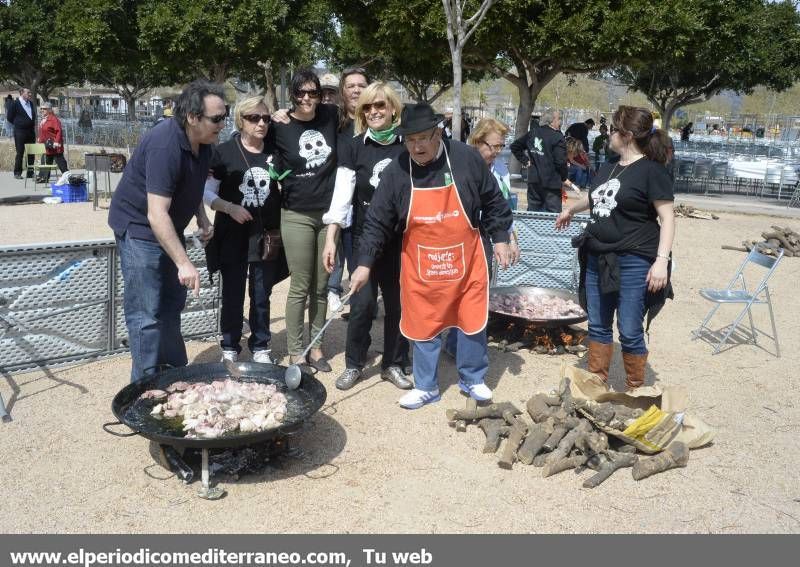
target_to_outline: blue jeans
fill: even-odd
[[[270,262],[261,262],[230,264],[221,264],[220,268],[223,286],[221,316],[221,346],[223,350],[234,350],[238,353],[242,352],[240,342],[242,334],[244,297],[246,284],[249,280],[249,295],[250,299],[249,322],[251,333],[247,343],[251,352],[268,349],[271,338],[270,326],[270,298],[272,289],[279,275],[280,269],[278,260]]]
[[[354,265],[354,260],[353,239],[350,227],[341,231],[341,239],[337,251],[334,269],[328,280],[328,292],[332,291],[338,295],[342,296],[343,290],[341,283],[342,282],[345,263],[350,274],[358,267]]]
[[[449,333],[456,336],[457,345],[456,350],[456,364],[461,381],[468,385],[483,383],[488,369],[488,360],[487,339],[485,330],[473,335],[467,335],[456,329],[451,329]],[[438,389],[438,363],[442,342],[441,335],[429,341],[413,341],[413,372],[416,390],[431,391]]]
[[[644,328],[643,323],[647,290],[646,277],[652,263],[650,259],[634,254],[622,254],[618,256],[620,271],[620,292],[602,294],[600,291],[597,267],[598,263],[596,256],[589,253],[586,274],[586,285],[588,316],[588,336],[590,340],[609,345],[614,341],[612,328],[615,309],[617,313],[617,324],[622,351],[631,354],[644,354],[648,352],[644,338]]]
[[[131,382],[142,379],[146,371],[160,364],[168,364],[174,366],[185,366],[188,362],[184,340],[181,333],[181,312],[185,306],[187,289],[179,283],[177,267],[158,243],[132,238],[127,233],[121,237],[117,236],[116,240],[120,258],[124,284],[124,309],[132,360]]]

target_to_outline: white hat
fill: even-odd
[[[326,73],[320,77],[320,87],[323,89],[328,89],[333,90],[338,92],[339,88],[339,79],[334,74],[330,73]]]

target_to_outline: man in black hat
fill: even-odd
[[[413,373],[416,387],[398,400],[402,407],[412,410],[439,400],[437,365],[442,344],[441,333],[447,329],[457,333],[456,364],[458,368],[460,388],[475,400],[491,400],[492,392],[484,383],[488,362],[485,328],[488,316],[488,262],[482,237],[491,238],[496,260],[504,269],[513,261],[507,233],[512,223],[511,211],[496,182],[477,150],[458,141],[442,139],[442,115],[434,113],[430,105],[422,103],[404,106],[398,131],[403,136],[405,150],[383,170],[364,224],[357,259],[358,267],[351,277],[351,291],[355,292],[368,281],[371,267],[395,232],[402,232],[401,271],[400,280],[402,313],[400,332],[413,342]]]

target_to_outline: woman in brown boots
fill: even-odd
[[[587,199],[573,205],[561,213],[556,221],[556,229],[562,229],[569,224],[574,214],[590,209],[591,221],[578,241],[581,264],[580,300],[588,314],[589,341],[588,369],[606,381],[613,352],[613,323],[615,310],[626,376],[626,386],[628,390],[643,386],[648,352],[644,337],[644,319],[647,315],[647,327],[672,293],[669,279],[672,243],[675,231],[672,182],[665,167],[669,139],[667,133],[653,127],[653,116],[650,110],[621,105],[613,115],[609,145],[622,156],[618,163],[603,165],[594,180]]]

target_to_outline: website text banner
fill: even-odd
[[[796,536],[773,536],[619,535],[615,536],[521,535],[229,535],[2,535],[0,539],[0,567],[54,567],[71,566],[94,567],[367,567],[376,566],[497,567],[516,566],[569,567],[582,565],[624,567],[645,565],[649,567],[711,565],[759,567],[794,562],[800,555],[800,539]]]

